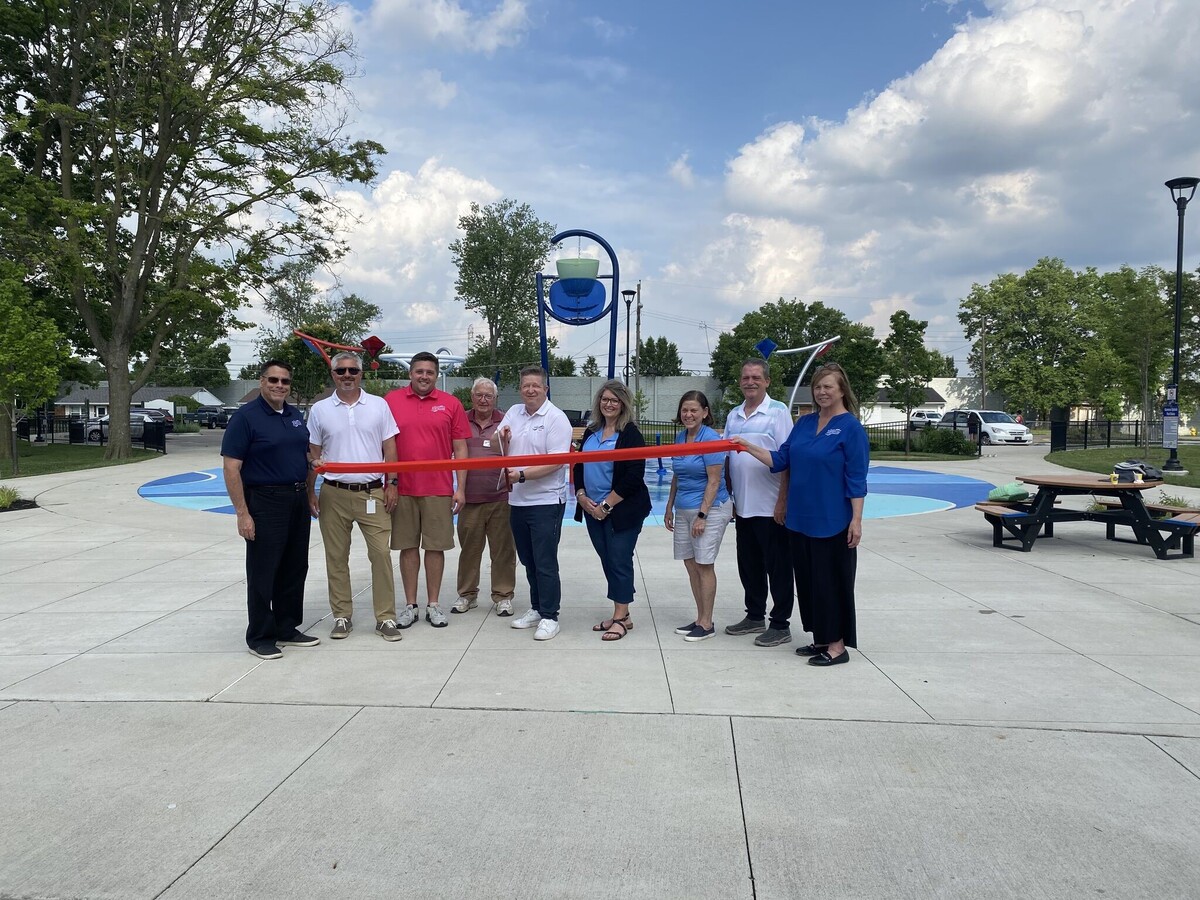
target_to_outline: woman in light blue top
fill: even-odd
[[[689,642],[706,640],[716,634],[712,618],[716,591],[715,560],[732,511],[723,476],[726,452],[674,457],[672,481],[664,515],[664,524],[674,537],[674,558],[684,561],[697,610],[696,620],[675,630]],[[706,396],[701,391],[689,391],[680,399],[676,420],[685,427],[677,437],[677,444],[721,440],[721,435],[712,428],[713,419]]]

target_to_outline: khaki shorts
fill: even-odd
[[[714,563],[718,555],[725,531],[731,519],[732,503],[727,502],[710,509],[706,519],[705,531],[697,538],[693,538],[691,534],[692,525],[696,520],[698,509],[676,509],[674,518],[673,547],[674,560],[694,559],[699,564],[710,565]]]
[[[454,549],[453,530],[452,501],[451,496],[414,497],[401,495],[392,514],[391,539],[391,550],[406,550],[420,547],[426,550],[445,551]]]

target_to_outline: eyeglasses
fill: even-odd
[[[276,384],[289,385],[292,383],[292,379],[288,377],[265,376],[266,381],[270,384],[274,385]]]
[[[348,374],[351,375],[356,375],[360,374],[362,370],[356,367],[338,367],[333,369],[334,373],[339,376]]]
[[[604,397],[600,398],[600,405],[612,405],[614,404],[619,405],[623,402],[618,398]]]

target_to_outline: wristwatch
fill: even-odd
[[[606,514],[610,514],[613,510],[612,506],[606,501],[602,501],[600,506]]]
[[[388,480],[388,484],[392,486],[398,486],[398,477],[393,477]]]
[[[707,519],[707,515],[704,511],[699,511],[697,514],[697,518],[702,519],[702,520]]]
[[[524,484],[526,481],[526,476],[524,471],[520,471],[518,479],[518,483]]]

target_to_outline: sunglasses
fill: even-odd
[[[333,369],[334,373],[339,376],[344,375],[357,375],[361,373],[361,369],[356,367],[338,367]]]
[[[275,384],[289,385],[292,383],[292,379],[288,377],[266,376],[266,381],[270,384],[274,385]]]

